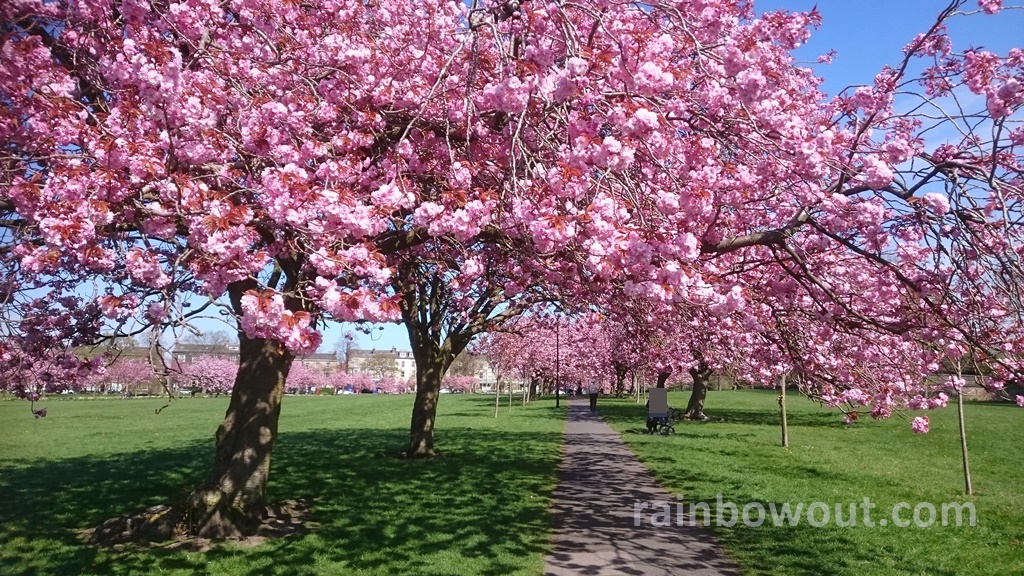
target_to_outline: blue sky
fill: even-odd
[[[917,34],[926,30],[933,24],[938,13],[949,4],[945,0],[820,0],[782,0],[754,1],[757,13],[776,10],[810,11],[816,4],[823,21],[806,45],[797,50],[797,57],[815,69],[818,75],[825,78],[825,91],[830,95],[835,95],[846,86],[869,83],[885,64],[896,65],[902,56],[902,50]],[[952,18],[948,27],[955,51],[968,47],[981,47],[996,53],[1004,53],[1013,47],[1024,47],[1024,9],[1006,9],[997,15],[978,14]],[[838,54],[830,65],[817,65],[817,57],[834,49]],[[964,7],[972,11],[977,10],[977,3],[972,1]]]

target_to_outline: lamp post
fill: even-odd
[[[556,387],[555,391],[556,403],[556,408],[560,407],[560,394],[559,390],[560,386],[560,334],[559,330],[560,326],[559,317],[556,315]]]

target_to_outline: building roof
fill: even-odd
[[[199,354],[215,354],[219,355],[228,354],[236,354],[240,347],[236,344],[222,344],[218,345],[198,344],[176,343],[171,350],[174,353]]]
[[[325,362],[338,362],[337,356],[333,353],[315,353],[311,354],[303,355],[296,358],[306,361]]]
[[[412,352],[408,350],[399,350],[395,348],[387,349],[377,349],[351,349],[348,353],[350,358],[388,357],[397,359],[400,358],[413,358]]]

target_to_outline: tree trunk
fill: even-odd
[[[266,494],[272,451],[277,438],[281,403],[285,382],[294,357],[278,340],[248,339],[244,333],[239,333],[239,366],[226,415],[216,434],[216,455],[213,468],[206,482],[195,490],[186,500],[183,519],[190,532],[202,537],[215,538],[235,538],[254,534],[262,522],[267,509]]]
[[[706,420],[707,416],[703,412],[704,405],[708,386],[708,381],[711,375],[711,371],[702,364],[696,367],[690,368],[689,372],[693,381],[692,391],[684,415],[685,418],[695,420]]]
[[[406,453],[406,457],[419,458],[432,457],[436,455],[433,446],[433,434],[435,426],[437,403],[441,387],[441,381],[446,368],[440,351],[421,351],[414,351],[417,365],[417,388],[411,423],[408,449]]]
[[[665,388],[668,379],[671,375],[671,370],[659,372],[657,381],[656,388]]]
[[[787,379],[784,373],[781,378],[780,395],[778,400],[780,408],[781,426],[782,442],[782,446],[787,448],[789,447],[788,426],[786,395]]]
[[[625,378],[627,374],[627,367],[623,364],[616,361],[613,365],[616,375],[615,394],[616,398],[620,398],[624,395],[625,385]]]

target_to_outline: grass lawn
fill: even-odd
[[[790,449],[782,449],[776,395],[773,391],[711,391],[705,408],[711,423],[677,423],[675,437],[652,437],[641,434],[646,408],[624,400],[602,400],[600,411],[672,494],[682,494],[685,502],[710,502],[713,517],[717,495],[741,506],[752,501],[767,504],[828,502],[834,518],[836,503],[844,503],[844,521],[850,503],[860,504],[866,496],[877,506],[870,515],[873,523],[888,517],[889,526],[864,527],[859,507],[856,527],[812,527],[804,515],[798,526],[774,527],[770,521],[759,527],[721,526],[712,518],[712,530],[749,575],[920,575],[939,576],[1024,574],[1024,410],[1012,405],[970,404],[964,406],[976,496],[964,495],[955,408],[931,412],[931,432],[926,435],[911,434],[908,420],[899,418],[878,422],[867,419],[849,427],[843,424],[838,414],[794,395],[790,398]],[[971,502],[976,506],[977,526],[895,527],[891,522],[893,506],[900,502],[928,503]],[[684,406],[689,392],[669,394],[671,406]],[[900,517],[910,520],[913,509],[903,510]]]
[[[437,447],[444,457],[430,461],[404,461],[388,456],[404,448],[411,411],[412,396],[357,396],[287,397],[284,402],[279,442],[274,455],[269,491],[271,500],[314,497],[312,520],[320,526],[304,534],[246,549],[225,544],[205,553],[155,548],[127,553],[98,549],[80,542],[75,532],[122,513],[132,512],[179,497],[204,477],[213,456],[212,436],[227,406],[227,398],[186,398],[155,415],[154,410],[166,402],[146,399],[53,399],[43,402],[50,416],[36,421],[23,401],[0,402],[0,572],[6,576],[110,574],[235,574],[470,575],[539,574],[550,535],[549,496],[556,482],[563,416],[548,400],[523,408],[517,406],[494,420],[492,396],[445,395],[439,405]]]

